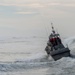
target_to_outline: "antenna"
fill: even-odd
[[[52,29],[54,30],[53,23],[51,22]]]
[[[54,31],[53,23],[51,21],[52,31],[55,35],[55,29]]]

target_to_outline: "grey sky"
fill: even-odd
[[[75,31],[75,1],[73,0],[0,0],[0,35],[10,35],[15,36],[16,34],[19,35],[26,35],[26,32],[29,36],[32,32],[32,36],[33,34],[36,35],[40,35],[43,33],[46,34],[46,29],[48,33],[52,30],[50,30],[51,28],[50,23],[53,22],[55,27],[59,32],[59,34],[60,32],[62,36],[70,36],[70,35],[74,36],[75,34],[74,35]],[[41,35],[43,36],[44,36],[46,35]]]

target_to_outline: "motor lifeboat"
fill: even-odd
[[[62,42],[59,34],[55,32],[53,25],[52,27],[52,32],[49,37],[49,39],[47,43],[47,45],[45,49],[46,52],[48,56],[50,55],[55,61],[62,58],[63,57],[69,57],[70,56],[70,52],[69,48],[64,46]]]

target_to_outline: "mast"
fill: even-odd
[[[52,29],[53,34],[55,34],[55,29],[54,31],[53,23],[51,23]]]

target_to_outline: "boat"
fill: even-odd
[[[55,32],[53,25],[54,24],[50,24],[52,25],[52,32],[49,37],[49,39],[47,43],[47,45],[45,49],[46,52],[48,56],[50,55],[55,61],[61,59],[63,57],[70,57],[71,53],[70,55],[70,51],[69,48],[64,46],[61,40],[60,35],[60,34]]]

